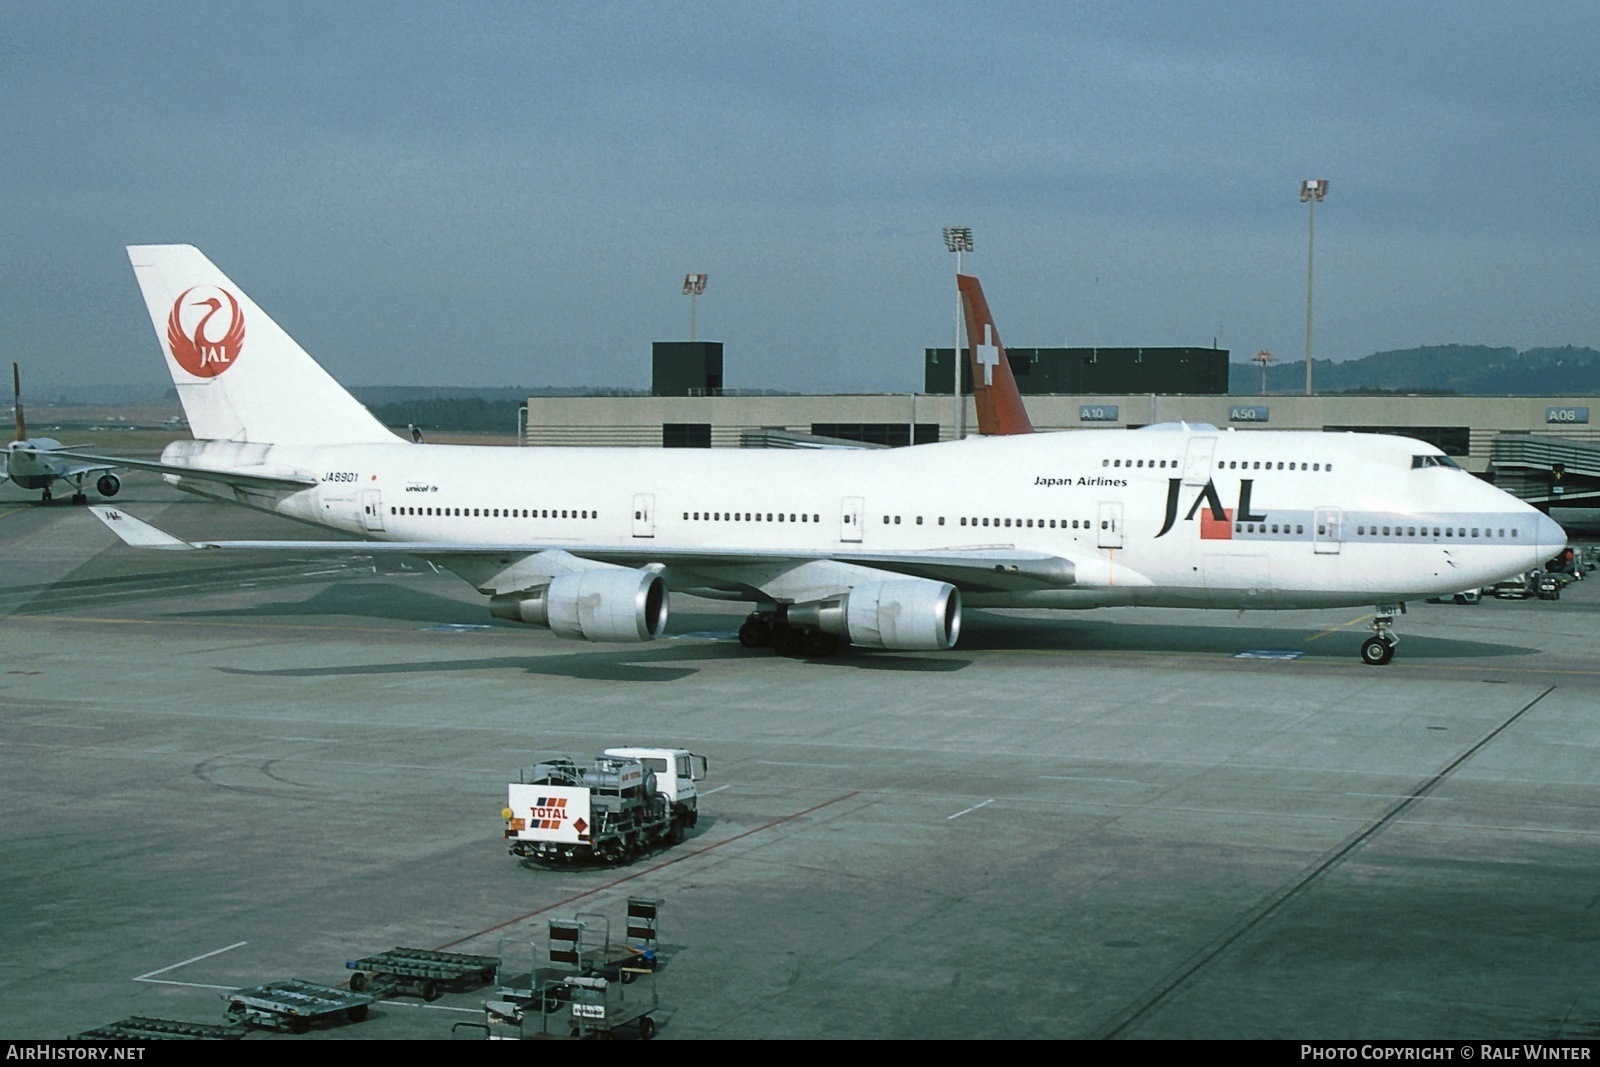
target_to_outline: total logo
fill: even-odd
[[[562,821],[569,815],[566,809],[567,797],[540,797],[530,809],[530,827],[545,830],[560,830]],[[580,818],[574,825],[574,829],[581,835],[588,829],[586,822]]]
[[[237,300],[228,290],[213,286],[194,286],[182,293],[174,303],[169,317],[167,338],[173,357],[184,370],[196,377],[215,378],[235,364],[242,350],[245,334],[244,318]]]

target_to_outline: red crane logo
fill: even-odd
[[[191,375],[203,378],[214,378],[235,364],[241,351],[245,333],[244,320],[237,300],[228,290],[209,286],[196,286],[187,290],[175,300],[168,322],[168,341],[174,359]],[[226,316],[214,325],[212,320],[225,310]]]

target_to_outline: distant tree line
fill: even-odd
[[[520,402],[467,397],[454,398],[418,399],[372,406],[370,410],[378,420],[391,427],[417,426],[423,430],[466,431],[516,432]]]
[[[1538,395],[1581,396],[1600,395],[1600,352],[1586,347],[1535,348],[1519,352],[1513,348],[1467,345],[1438,345],[1382,352],[1343,362],[1316,360],[1313,367],[1314,387],[1321,394],[1383,395],[1395,394],[1491,396],[1496,395]],[[1268,393],[1292,394],[1304,391],[1305,361],[1299,360],[1272,364],[1267,371]],[[1230,394],[1257,395],[1261,389],[1260,367],[1247,362],[1230,364]]]

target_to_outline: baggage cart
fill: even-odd
[[[486,984],[494,979],[498,962],[497,957],[398,947],[389,951],[345,963],[353,973],[348,983],[352,991],[382,997],[401,994],[414,995],[431,1002],[448,990],[460,991]]]
[[[315,1024],[339,1017],[355,1023],[363,1020],[375,998],[369,995],[293,979],[233,990],[221,996],[228,1004],[225,1013],[230,1022],[245,1026],[284,1030],[293,1033],[305,1033]]]

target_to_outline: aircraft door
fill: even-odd
[[[1314,553],[1319,554],[1340,554],[1342,541],[1342,509],[1333,507],[1314,508]]]
[[[634,494],[633,502],[632,536],[636,538],[653,538],[655,532],[654,519],[654,494]]]
[[[860,497],[845,497],[842,502],[840,541],[859,543],[863,541],[864,525],[863,521],[864,507],[864,499]]]
[[[385,529],[382,514],[381,491],[373,489],[362,490],[362,516],[365,527],[368,531],[380,532]]]
[[[1211,436],[1193,436],[1189,440],[1185,455],[1183,484],[1191,486],[1203,486],[1211,479],[1213,458],[1217,439]]]
[[[1098,525],[1098,548],[1120,549],[1124,547],[1123,514],[1123,503],[1116,501],[1100,502]]]

